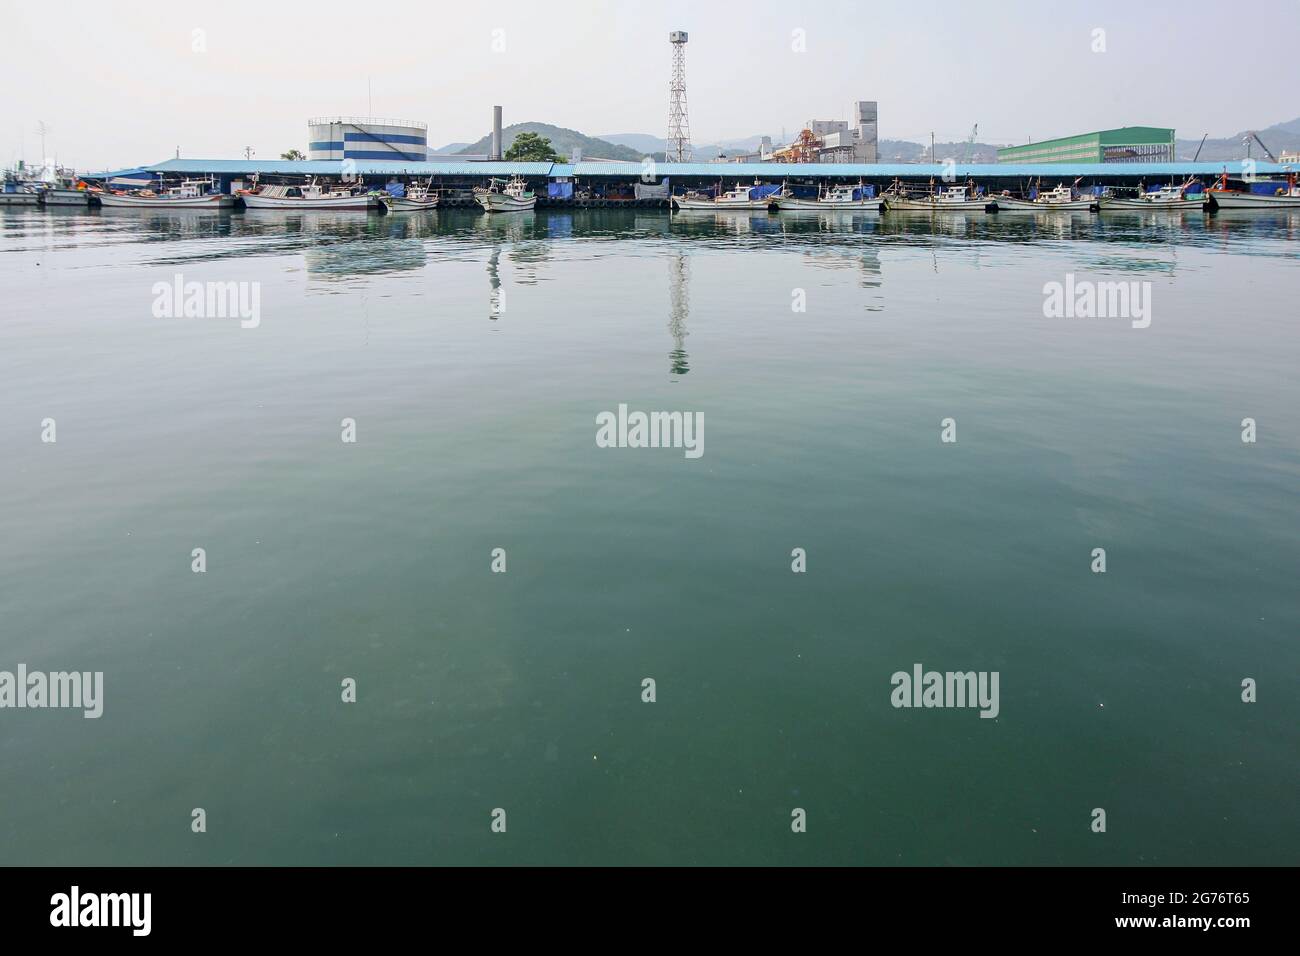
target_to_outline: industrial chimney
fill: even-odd
[[[490,159],[497,161],[502,160],[502,107],[498,105],[493,107],[493,125],[490,154]]]

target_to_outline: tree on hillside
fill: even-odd
[[[284,160],[295,161],[301,161],[306,159],[306,157],[302,152],[295,148],[282,153],[280,157]]]
[[[559,155],[552,146],[550,139],[531,132],[521,132],[515,138],[513,142],[505,154],[504,159],[508,161],[535,162],[566,162],[565,158]]]

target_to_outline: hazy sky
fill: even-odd
[[[274,158],[291,146],[306,150],[308,116],[369,113],[426,121],[431,146],[476,139],[490,129],[492,104],[503,104],[506,123],[535,119],[593,134],[666,132],[671,29],[688,30],[687,71],[692,139],[698,142],[796,130],[809,118],[847,118],[854,99],[879,100],[880,136],[920,141],[964,139],[977,121],[982,142],[1018,142],[1123,125],[1174,126],[1180,137],[1223,136],[1300,116],[1297,0],[1267,0],[1247,6],[1200,0],[917,2],[827,0],[648,2],[500,2],[496,0],[318,3],[64,2],[54,7],[5,1],[0,71],[6,106],[0,114],[0,160],[39,159],[38,119],[50,126],[45,152],[83,170],[158,162],[173,155],[225,159],[252,145],[258,158]],[[1097,27],[1105,31],[1105,52],[1092,52]],[[795,52],[796,30],[804,31],[805,52]]]

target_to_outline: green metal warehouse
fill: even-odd
[[[1175,130],[1152,127],[1124,127],[1022,145],[999,148],[997,154],[998,163],[1112,163],[1135,162],[1173,162],[1175,158]]]

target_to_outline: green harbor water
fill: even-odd
[[[0,864],[528,864],[1211,865],[1300,863],[1300,586],[1300,214],[674,216],[651,210],[544,211],[489,218],[469,210],[397,215],[0,210],[0,670],[103,671],[103,716],[72,709],[0,709]],[[938,671],[998,671],[1000,712],[891,706],[891,675],[919,664]],[[596,447],[596,415],[619,407],[702,413],[705,451]],[[1045,318],[1045,283],[1148,282],[1150,326],[1121,317]],[[155,284],[255,282],[259,318],[157,316]],[[791,572],[793,548],[806,549],[807,572]],[[192,809],[206,811],[206,833],[191,832]]]

